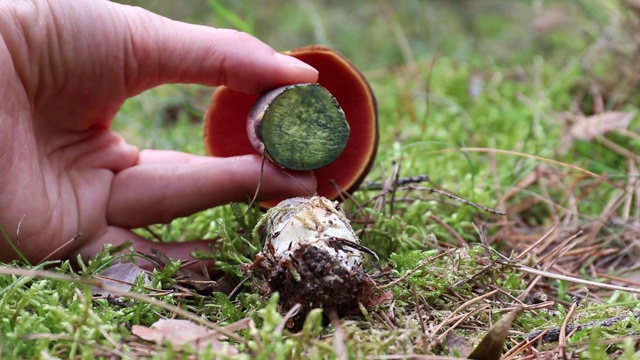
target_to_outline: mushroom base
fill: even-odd
[[[287,310],[299,303],[301,307],[294,322],[288,324],[288,328],[295,328],[299,326],[311,309],[318,308],[335,312],[339,317],[359,313],[359,304],[366,301],[373,293],[375,284],[359,264],[350,269],[341,265],[341,260],[338,256],[313,245],[302,244],[288,256],[276,257],[272,254],[261,252],[250,267],[251,273],[267,283],[270,292],[279,292],[282,306]]]

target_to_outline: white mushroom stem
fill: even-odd
[[[277,207],[270,209],[267,215],[268,219],[265,227],[266,233],[264,253],[271,254],[276,261],[293,259],[295,252],[301,248],[314,247],[325,252],[338,264],[347,270],[351,271],[362,266],[362,254],[358,239],[343,211],[338,207],[338,202],[329,200],[320,196],[316,196],[309,198],[294,198],[283,201]]]
[[[269,210],[263,219],[264,229],[264,247],[252,264],[246,266],[246,270],[252,273],[258,282],[264,281],[271,292],[279,292],[281,305],[287,310],[296,306],[300,307],[298,321],[290,326],[297,327],[311,309],[320,308],[336,313],[341,316],[358,313],[360,304],[370,304],[376,284],[364,270],[362,262],[363,252],[375,256],[374,252],[361,245],[347,218],[337,203],[320,196],[316,196],[309,198],[294,198],[282,201],[275,207]]]

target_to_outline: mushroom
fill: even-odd
[[[372,304],[377,282],[366,273],[363,263],[365,253],[377,258],[375,253],[361,244],[347,217],[336,201],[332,201],[320,196],[287,199],[268,210],[256,228],[261,235],[263,250],[257,254],[254,263],[243,265],[243,272],[254,277],[255,283],[267,293],[279,292],[282,305],[286,311],[299,304],[299,312],[294,323],[305,319],[309,311],[314,308],[322,308],[329,313],[333,312],[339,316],[359,313],[359,305]]]
[[[338,199],[343,192],[350,193],[358,187],[370,169],[376,154],[378,139],[377,108],[373,93],[366,79],[349,60],[335,50],[321,46],[307,46],[284,53],[297,58],[318,69],[319,75],[318,83],[333,95],[344,112],[350,133],[346,146],[342,152],[334,161],[314,170],[317,181],[317,194],[332,200]],[[238,119],[250,119],[250,113],[260,96],[242,93],[221,85],[215,92],[205,117],[204,132],[205,149],[210,156],[227,157],[251,154],[256,154],[269,157],[264,153],[260,153],[252,143],[247,132],[247,123]],[[280,200],[261,202],[262,207],[269,208],[275,206]]]

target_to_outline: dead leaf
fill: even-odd
[[[449,356],[452,357],[456,356],[461,358],[465,358],[471,353],[472,349],[472,344],[470,340],[458,335],[452,331],[447,333],[446,339],[447,341],[447,347]]]
[[[220,284],[212,280],[207,276],[197,273],[186,268],[188,265],[192,265],[199,262],[202,267],[202,262],[194,260],[188,260],[181,263],[181,268],[177,270],[173,277],[177,280],[178,284],[189,286],[201,294],[209,294],[214,291],[223,291],[230,287],[229,293],[234,289],[237,284],[233,285],[232,280],[234,279],[226,277],[229,284],[225,283]],[[150,263],[154,265],[155,268],[159,269],[163,268],[173,261],[170,258],[155,248],[151,248],[150,253],[138,252],[137,253]],[[208,275],[208,270],[204,272]]]
[[[388,292],[384,292],[369,296],[362,300],[363,305],[367,308],[380,305],[392,299],[393,299],[393,295],[392,291],[386,291]]]
[[[589,141],[599,136],[615,130],[628,128],[629,124],[636,117],[636,112],[607,112],[586,117],[578,115],[574,119],[574,123],[569,130],[571,134],[575,139]]]
[[[218,339],[225,337],[220,334],[216,335],[216,332],[208,328],[199,325],[187,320],[169,319],[160,319],[150,327],[138,325],[132,326],[132,334],[144,340],[157,343],[170,342],[175,346],[189,345],[193,347],[198,351],[202,351],[210,345],[215,352],[219,352],[226,349],[227,354],[237,354],[238,352],[236,348]]]
[[[130,290],[136,279],[140,274],[144,274],[144,281],[145,285],[151,285],[151,280],[147,272],[133,263],[128,262],[126,263],[116,263],[101,272],[95,278],[99,279],[101,282],[114,291],[109,291],[99,287],[92,287],[92,293],[95,294],[105,296],[116,296],[122,293],[130,291]]]
[[[468,358],[478,360],[498,360],[501,358],[505,342],[506,342],[507,336],[513,322],[519,313],[523,310],[523,306],[518,306],[518,307],[502,318],[490,329]]]

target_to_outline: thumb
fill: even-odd
[[[163,83],[197,83],[210,86],[225,85],[236,90],[248,93],[259,93],[286,84],[317,81],[318,71],[297,59],[276,52],[270,47],[247,33],[226,29],[219,29],[174,21],[136,7],[123,7],[125,18],[129,26],[128,41],[131,45],[134,59],[126,69],[129,89],[134,94]]]

